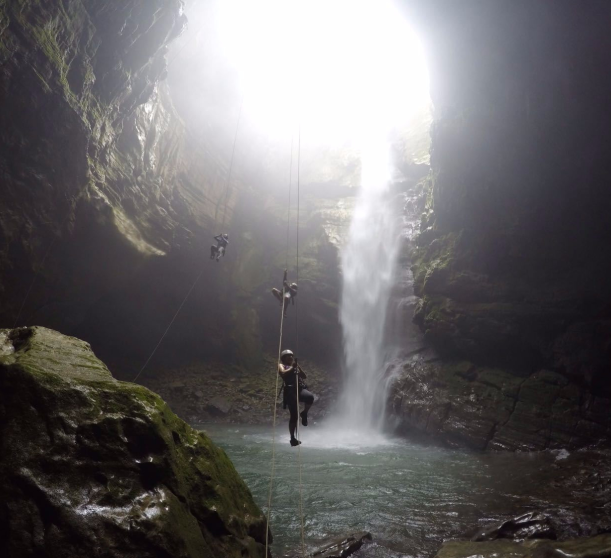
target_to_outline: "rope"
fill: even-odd
[[[223,225],[225,224],[225,220],[227,211],[228,195],[230,182],[234,163],[234,158],[239,128],[242,112],[244,101],[244,96],[242,96],[235,131],[229,170],[227,177],[225,186],[224,191],[224,204]],[[215,223],[218,223],[218,212],[221,199],[220,197],[215,210]]]
[[[301,125],[299,125],[298,136],[298,147],[297,170],[297,220],[296,243],[296,274],[297,284],[299,281],[299,228],[300,206],[300,155],[301,151],[300,147],[301,143]],[[297,341],[298,343],[298,336]],[[298,345],[297,348],[298,351]]]
[[[203,274],[205,267],[204,265],[202,269],[189,290],[157,344],[138,373],[132,381],[133,383],[138,379],[149,363],[162,343],[164,339],[193,290]],[[225,221],[227,201],[227,194],[232,172],[236,145],[243,104],[244,97],[242,97],[235,131],[230,164],[225,186],[225,211],[223,219],[223,225]],[[218,223],[217,215],[221,199],[220,197],[216,207],[215,214],[215,223]]]
[[[268,557],[269,536],[271,519],[273,482],[275,473],[275,438],[276,430],[277,406],[279,375],[278,370],[281,360],[284,313],[284,301],[285,289],[283,284],[282,296],[280,329],[278,355],[278,358],[276,370],[276,380],[274,393],[273,416],[272,450],[272,465],[269,488],[267,512],[266,532],[265,543],[265,556]]]
[[[292,181],[292,172],[293,154],[293,150],[294,136],[292,136],[291,139],[290,165],[289,170],[289,195],[288,199],[287,222],[287,239],[286,258],[286,262],[285,269],[288,269],[289,250],[290,228],[290,215],[291,203]]]
[[[132,381],[135,382],[145,369],[162,343],[164,339],[190,295],[193,290],[201,277],[205,269],[204,266],[184,298],[178,309],[164,332],[156,346],[138,373]]]
[[[297,284],[299,284],[299,230],[300,208],[300,165],[301,143],[301,126],[299,126],[298,137],[297,177],[297,205],[296,258],[296,276]],[[306,556],[305,549],[305,533],[303,509],[303,494],[302,471],[301,448],[301,443],[298,447],[299,494],[299,509],[301,533],[301,545],[303,558]],[[296,301],[295,316],[296,346],[297,351],[299,354],[298,304]],[[299,383],[297,380],[296,385],[297,405],[299,409]],[[299,419],[297,422],[297,439],[300,440],[299,433]]]
[[[273,484],[275,473],[275,445],[277,414],[278,374],[276,370],[276,381],[274,393],[272,448],[272,460],[269,489],[268,493],[266,541],[265,555],[267,556],[269,545],[269,531],[271,520]],[[301,443],[298,448],[299,493],[299,506],[301,545],[302,557],[306,557],[305,544],[305,532],[303,508],[303,489],[302,474]],[[289,178],[289,191],[287,217],[286,269],[288,265],[290,239],[290,220],[293,153],[294,138],[291,138],[291,148]],[[297,258],[296,265],[298,282],[299,258],[299,215],[300,173],[300,130],[299,128],[298,149],[297,192],[297,243],[296,250]],[[281,362],[281,357],[284,321],[285,287],[283,283],[282,294],[280,330],[278,353],[278,367]],[[299,380],[295,382],[297,407],[299,410]],[[297,307],[295,311],[296,337],[296,345],[298,349]],[[299,414],[296,429],[296,438],[300,441]]]
[[[13,325],[13,329],[16,327],[23,310],[31,292],[35,283],[37,277],[37,273],[35,272],[34,276],[21,305],[14,323]],[[39,266],[42,267],[47,257],[55,243],[58,237],[56,235],[50,244],[47,249]],[[29,317],[32,318],[32,316]]]

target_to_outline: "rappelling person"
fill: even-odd
[[[289,284],[287,279],[288,277],[288,273],[287,269],[284,270],[283,285],[283,291],[275,288],[272,288],[271,292],[278,300],[283,306],[283,311],[286,318],[287,307],[288,309],[289,302],[294,305],[294,300],[297,295],[298,287],[296,283]]]
[[[284,382],[283,389],[283,409],[288,407],[290,414],[289,422],[290,442],[291,446],[296,446],[302,443],[295,436],[298,418],[299,406],[300,401],[304,403],[304,409],[299,415],[303,426],[308,426],[308,412],[315,399],[314,393],[309,392],[305,383],[306,375],[299,366],[292,351],[287,349],[282,352],[278,369],[278,372]]]
[[[220,258],[225,255],[226,248],[229,242],[228,238],[228,234],[224,233],[216,236],[213,238],[217,241],[217,245],[211,245],[210,259],[214,259],[218,262]]]

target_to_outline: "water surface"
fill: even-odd
[[[485,523],[539,508],[545,504],[534,495],[543,475],[556,456],[548,453],[520,454],[483,454],[418,445],[402,439],[394,440],[375,434],[366,437],[360,433],[335,432],[313,425],[303,429],[301,452],[304,518],[307,548],[312,549],[324,539],[358,530],[371,531],[375,541],[355,555],[359,558],[387,558],[434,555],[442,541],[465,533]],[[266,510],[272,458],[272,427],[207,425],[202,428],[228,453],[238,471],[249,487],[262,510]],[[276,462],[272,509],[273,553],[276,557],[293,552],[299,548],[300,542],[298,450],[289,446],[286,425],[282,423],[276,434]]]

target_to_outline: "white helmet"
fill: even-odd
[[[282,351],[281,356],[281,360],[285,360],[283,359],[287,356],[294,356],[294,354],[291,350],[287,349],[287,350]]]

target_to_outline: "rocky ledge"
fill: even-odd
[[[176,417],[160,397],[141,386],[115,380],[105,365],[95,357],[87,343],[39,326],[0,331],[0,555],[15,557],[175,557],[264,557],[265,519],[225,453],[201,434]]]
[[[467,447],[480,450],[514,450],[528,451],[555,448],[576,448],[603,441],[611,435],[611,418],[608,412],[608,399],[592,395],[559,373],[544,369],[525,376],[517,376],[501,369],[477,366],[467,361],[445,362],[438,360],[427,362],[415,356],[413,361],[404,364],[400,379],[394,383],[389,400],[390,412],[396,420],[399,429],[406,434],[430,437],[452,446]]]
[[[193,425],[208,423],[270,424],[273,419],[274,397],[282,388],[282,381],[276,382],[277,357],[268,356],[261,365],[254,365],[247,369],[238,366],[219,363],[201,363],[196,365],[168,370],[162,369],[145,373],[141,379],[144,385],[161,395],[179,416]],[[327,415],[337,400],[339,386],[337,376],[311,362],[301,360],[301,364],[308,375],[308,386],[317,398],[310,415],[313,423]],[[276,399],[277,411],[281,417],[289,412],[282,410],[282,393]]]

